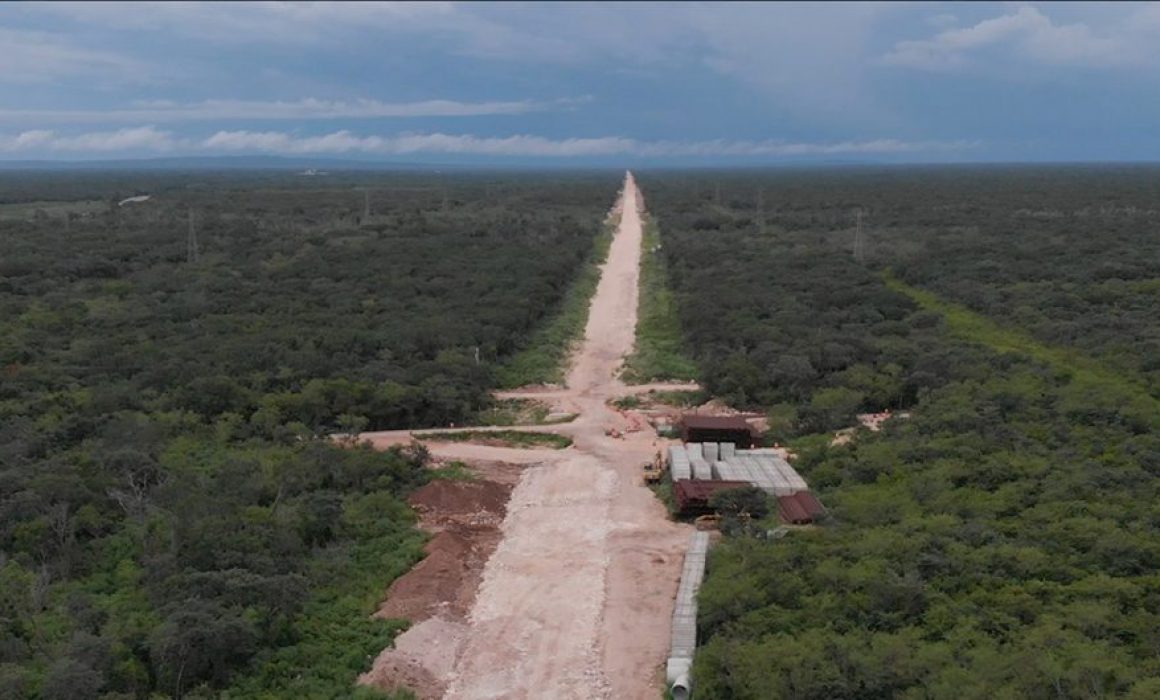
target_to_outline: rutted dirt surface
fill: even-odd
[[[661,668],[668,650],[670,617],[688,528],[669,521],[662,505],[641,482],[641,466],[664,444],[647,431],[627,432],[629,421],[605,402],[636,390],[624,386],[615,375],[634,342],[641,243],[640,196],[632,176],[628,174],[620,202],[620,223],[591,306],[584,341],[572,360],[566,388],[533,393],[555,399],[581,415],[574,422],[550,429],[573,437],[574,447],[564,450],[515,450],[458,443],[427,443],[433,455],[452,459],[517,461],[526,465],[516,483],[499,529],[498,545],[485,563],[476,596],[460,595],[461,589],[438,583],[462,564],[467,583],[489,538],[476,533],[468,548],[456,534],[477,526],[468,522],[443,523],[441,535],[449,536],[429,572],[441,603],[408,601],[406,583],[391,588],[403,601],[387,600],[383,607],[433,615],[400,636],[395,648],[384,652],[364,680],[389,688],[388,681],[410,686],[422,696],[470,700],[498,698],[653,698],[661,694]],[[362,435],[382,447],[411,440],[409,431]],[[432,490],[424,523],[444,512],[433,505],[450,496]],[[477,497],[482,505],[490,498],[482,488],[479,494],[457,494],[452,499]],[[473,599],[465,621],[458,614],[468,598]],[[605,435],[607,427],[626,434],[622,440]]]

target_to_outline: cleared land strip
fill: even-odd
[[[1118,395],[1118,399],[1133,402],[1142,413],[1152,412],[1154,425],[1160,425],[1160,402],[1150,395],[1142,381],[1111,370],[1094,359],[1071,349],[1048,345],[1039,341],[1022,331],[1004,326],[959,304],[947,300],[931,292],[913,287],[887,273],[882,276],[888,287],[909,297],[923,308],[942,315],[952,333],[963,339],[982,344],[1000,353],[1021,353],[1056,370],[1071,374],[1077,385],[1090,387],[1097,392],[1092,394],[1093,401],[1106,390]]]
[[[363,433],[358,438],[381,448],[422,440],[435,457],[470,462],[477,468],[490,461],[525,465],[512,492],[500,530],[501,540],[486,562],[467,620],[439,615],[423,621],[396,639],[396,648],[385,650],[362,681],[388,689],[409,680],[423,698],[654,698],[662,692],[663,664],[668,651],[670,620],[688,528],[670,521],[663,506],[641,482],[640,466],[666,445],[646,432],[629,432],[629,418],[607,405],[610,399],[651,390],[682,391],[698,389],[695,384],[669,383],[627,387],[616,377],[634,345],[642,239],[640,208],[644,204],[629,174],[614,217],[619,223],[591,301],[583,342],[572,356],[565,389],[542,387],[499,393],[498,398],[550,399],[556,410],[576,414],[574,421],[549,425],[461,427]],[[506,431],[564,434],[574,441],[570,449],[518,449],[439,439],[464,433],[485,436]],[[456,601],[470,596],[456,588]],[[441,517],[433,510],[424,519]]]
[[[670,615],[687,528],[669,522],[663,507],[640,482],[639,467],[657,448],[653,439],[643,433],[616,440],[604,434],[605,426],[624,427],[624,418],[606,405],[606,400],[626,393],[616,374],[634,342],[641,245],[640,197],[630,174],[622,194],[620,224],[590,307],[583,344],[573,357],[566,391],[559,395],[577,408],[578,418],[569,424],[546,427],[571,436],[575,445],[540,466],[525,470],[512,495],[502,527],[502,541],[486,565],[465,640],[449,680],[448,698],[655,698],[661,691],[659,670],[667,652]]]

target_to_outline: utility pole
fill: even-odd
[[[198,262],[199,256],[199,251],[194,216],[194,210],[190,208],[188,215],[187,259],[189,263],[194,263]]]
[[[370,209],[369,188],[363,190],[364,192],[364,200],[363,223],[365,224],[369,222],[370,216]]]

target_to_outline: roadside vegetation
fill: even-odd
[[[1141,411],[1150,409],[1160,417],[1160,404],[1150,395],[1142,377],[1132,377],[1130,371],[1118,373],[1108,368],[1105,363],[1084,355],[1075,349],[1048,345],[1017,329],[1005,327],[958,304],[942,299],[936,294],[907,285],[888,273],[884,273],[884,280],[889,288],[907,295],[924,309],[937,313],[946,323],[950,334],[967,341],[980,343],[999,353],[1014,353],[1024,355],[1059,372],[1067,373],[1077,385],[1087,385],[1097,392],[1109,387],[1120,397],[1138,404]]]
[[[640,408],[645,405],[645,401],[638,396],[634,395],[627,395],[615,399],[610,402],[613,407],[622,410],[627,410]]]
[[[704,403],[710,399],[708,393],[701,390],[679,391],[658,391],[654,390],[645,393],[625,395],[612,400],[611,404],[615,407],[622,410],[651,407],[659,405],[678,407],[690,407]]]
[[[570,437],[553,433],[547,433],[512,430],[497,430],[491,431],[475,430],[467,431],[424,433],[421,439],[435,441],[468,442],[506,447],[523,448],[532,448],[545,447],[553,449],[563,449],[573,445]]]
[[[687,391],[674,390],[670,391],[651,391],[643,395],[650,403],[680,407],[690,407],[702,404],[710,400],[709,394],[702,390],[691,390]]]
[[[590,303],[600,279],[600,267],[606,259],[616,227],[610,223],[606,223],[597,237],[588,260],[567,289],[557,308],[540,328],[532,334],[527,345],[497,370],[499,385],[505,389],[537,384],[562,384],[567,370],[569,356],[578,343],[582,341],[587,320]],[[518,265],[519,261],[513,260],[511,265]]]
[[[831,512],[828,525],[775,539],[730,536],[713,550],[700,601],[701,647],[694,668],[698,697],[739,699],[990,698],[1156,697],[1160,667],[1153,642],[1160,617],[1156,597],[1160,547],[1153,533],[1160,472],[1160,431],[1151,389],[1156,367],[1148,355],[1155,341],[1160,245],[1153,234],[1154,169],[895,169],[723,175],[716,184],[677,174],[646,181],[652,209],[666,222],[664,249],[687,336],[708,390],[738,405],[767,410],[773,434],[798,452],[796,465]],[[913,416],[831,447],[831,430],[851,424],[855,412],[905,408]],[[854,207],[864,208],[867,243],[859,260],[853,251]]]
[[[697,378],[697,367],[685,354],[678,310],[669,286],[665,259],[661,253],[662,245],[658,226],[654,217],[644,216],[644,233],[642,243],[642,258],[640,274],[638,316],[634,351],[625,361],[621,376],[627,383],[638,384],[661,380],[693,380]]]
[[[550,425],[570,422],[578,416],[574,413],[553,414],[548,404],[530,399],[497,399],[493,405],[480,412],[469,424],[476,425],[499,426],[534,425]]]
[[[6,250],[0,261],[0,696],[46,700],[120,700],[135,698],[383,697],[352,684],[401,628],[401,622],[369,619],[387,586],[421,557],[424,540],[404,499],[428,478],[461,476],[455,468],[432,474],[423,449],[339,448],[329,433],[460,423],[491,406],[497,368],[519,352],[556,309],[593,251],[593,238],[619,178],[357,174],[306,180],[283,174],[62,174],[0,175],[0,202],[12,211],[22,202],[36,202],[31,216],[0,220]],[[63,206],[34,213],[46,200],[109,203],[98,210]],[[150,201],[118,208],[120,199],[145,191]],[[194,213],[198,248],[189,251],[189,211]]]

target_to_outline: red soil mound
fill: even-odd
[[[426,485],[412,494],[408,502],[421,514],[422,527],[436,533],[424,549],[428,556],[391,585],[377,616],[406,619],[415,623],[439,614],[454,618],[465,617],[470,609],[486,562],[500,541],[499,526],[503,519],[512,485],[483,480],[437,480]]]

